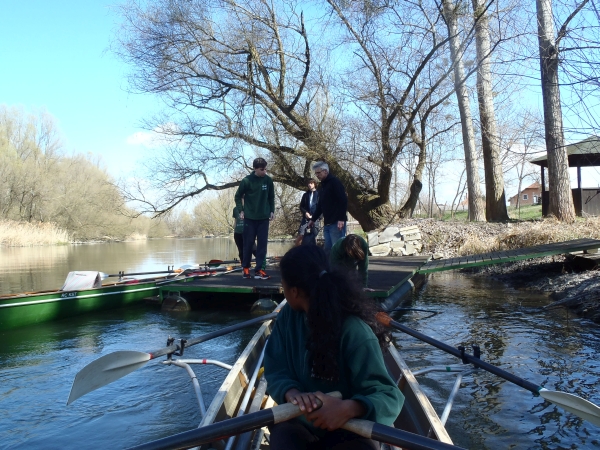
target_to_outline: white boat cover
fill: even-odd
[[[94,271],[74,271],[69,273],[61,290],[64,291],[71,291],[87,289],[98,288],[102,287],[102,281],[101,277],[100,272]]]

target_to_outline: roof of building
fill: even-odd
[[[566,146],[568,158],[569,167],[583,167],[600,166],[600,137],[596,136],[591,136],[586,139]],[[547,154],[530,160],[531,163],[544,167],[548,167],[547,158]]]
[[[529,189],[541,189],[541,185],[538,181],[535,182],[529,186],[523,189],[523,191]]]

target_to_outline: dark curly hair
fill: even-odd
[[[339,380],[338,356],[343,323],[346,317],[353,315],[361,319],[372,329],[384,351],[389,340],[389,333],[375,318],[376,313],[383,309],[376,300],[364,296],[362,287],[344,273],[331,270],[327,256],[320,246],[311,245],[291,248],[282,258],[280,264],[282,278],[289,287],[297,287],[309,296],[309,306],[307,314],[309,333],[307,348],[310,354],[313,374],[319,378],[335,381]]]

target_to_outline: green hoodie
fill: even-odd
[[[296,388],[302,392],[324,392],[341,391],[343,399],[353,399],[362,403],[366,408],[366,414],[360,418],[391,426],[401,411],[404,400],[403,395],[387,372],[378,340],[368,325],[356,316],[348,316],[342,326],[338,363],[340,368],[340,378],[338,383],[312,377],[306,343],[309,333],[304,312],[294,311],[287,303],[278,315],[274,328],[266,347],[264,361],[265,374],[268,384],[268,392],[279,405],[285,403],[285,393],[292,388]],[[317,429],[308,424],[318,436],[324,434],[324,430]],[[309,424],[302,415],[301,420]]]
[[[369,250],[368,243],[363,238],[359,236],[360,245],[365,255],[365,259],[361,261],[358,261],[346,254],[343,244],[345,237],[337,240],[333,245],[330,252],[330,263],[332,268],[340,268],[351,273],[353,272],[359,275],[364,287],[368,287],[368,256]]]
[[[270,219],[270,214],[275,212],[274,201],[274,187],[272,179],[267,174],[263,177],[259,177],[253,172],[242,180],[235,195],[236,206],[240,212],[244,212],[244,219],[259,220]]]

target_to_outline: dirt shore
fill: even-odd
[[[580,219],[574,224],[563,224],[552,219],[521,222],[497,223],[480,223],[448,222],[431,219],[415,219],[404,221],[396,225],[402,227],[417,225],[421,231],[423,242],[422,254],[442,254],[444,258],[495,251],[507,250],[580,238],[591,238],[600,239],[600,219],[596,218]],[[462,270],[474,276],[490,276],[518,289],[532,290],[548,294],[555,301],[544,308],[570,308],[578,315],[600,324],[600,269],[583,271],[574,264],[571,256],[557,255],[548,257]]]

